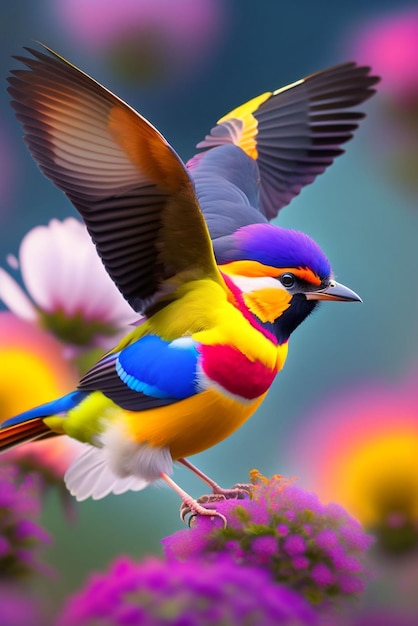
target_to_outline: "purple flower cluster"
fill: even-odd
[[[273,580],[301,593],[313,604],[325,603],[328,599],[354,596],[364,590],[364,554],[372,542],[372,538],[364,533],[359,523],[355,520],[341,507],[335,504],[322,504],[314,493],[308,492],[276,475],[269,480],[257,475],[249,499],[236,501],[231,499],[218,502],[215,508],[227,518],[228,526],[222,529],[215,519],[198,515],[192,528],[180,531],[162,541],[166,554],[170,558],[186,559],[204,555],[217,560],[221,554],[229,555],[237,564],[268,570]]]
[[[7,584],[3,586],[0,582],[0,623],[4,626],[45,626],[45,619],[42,615],[38,604],[28,594],[26,590],[24,591]]]
[[[186,562],[176,560],[166,561],[151,557],[139,563],[120,557],[106,573],[93,575],[83,590],[69,600],[55,626],[136,626],[140,624],[148,626],[210,626],[217,624],[260,626],[314,626],[317,622],[317,617],[313,610],[298,593],[272,582],[267,573],[257,568],[239,567],[230,558],[221,555],[215,562],[199,559],[192,559]]]
[[[0,581],[7,581],[8,583],[26,576],[34,571],[46,570],[37,560],[36,556],[37,548],[43,543],[49,542],[49,536],[35,521],[39,511],[39,497],[37,484],[33,476],[28,476],[18,485],[18,469],[11,466],[2,466],[0,470]]]

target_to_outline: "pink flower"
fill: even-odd
[[[43,615],[39,604],[26,588],[16,585],[12,585],[9,580],[8,583],[0,585],[0,607],[1,623],[5,626],[44,626],[47,622],[46,616]]]
[[[270,626],[315,626],[318,622],[318,616],[298,591],[291,590],[271,580],[263,570],[238,565],[222,554],[214,561],[196,558],[185,561],[166,561],[152,557],[137,563],[126,557],[120,557],[112,563],[106,572],[92,574],[82,589],[69,598],[57,620],[56,626],[90,626],[102,624],[109,626],[164,626],[210,626],[218,624],[233,626],[251,625]]]
[[[374,71],[382,76],[381,90],[393,98],[406,101],[418,98],[418,7],[409,7],[407,8],[397,9],[379,18],[375,18],[364,25],[353,35],[351,49],[357,61],[373,66]]]
[[[297,468],[301,480],[305,477],[309,484],[325,501],[337,500],[367,528],[378,534],[379,547],[394,551],[411,550],[418,545],[418,421],[417,417],[418,397],[415,375],[403,383],[391,386],[385,380],[379,383],[368,381],[365,385],[342,391],[333,398],[328,396],[325,404],[310,413],[302,429],[298,429],[286,451],[292,467]],[[334,539],[330,534],[321,536],[321,542],[331,544]]]
[[[19,260],[9,256],[9,265],[20,269],[27,294],[9,273],[0,267],[0,298],[13,313],[26,320],[35,322],[55,335],[66,344],[86,347],[99,346],[105,349],[111,348],[118,339],[114,337],[129,324],[134,322],[137,317],[111,280],[104,268],[84,225],[72,217],[61,222],[55,219],[46,226],[35,227],[23,238],[19,252]]]
[[[415,209],[418,186],[418,7],[412,7],[395,9],[362,25],[351,35],[348,47],[348,56],[373,67],[374,71],[381,76],[382,80],[379,86],[379,96],[376,101],[377,108],[373,115],[374,125],[370,127],[373,134],[368,144],[375,150],[375,162],[384,169],[383,176],[389,175],[411,199]]]
[[[51,8],[57,20],[79,44],[92,52],[104,53],[110,56],[112,65],[117,67],[118,73],[135,80],[139,78],[151,80],[173,76],[182,76],[200,64],[217,46],[218,37],[222,31],[224,10],[222,2],[216,0],[126,0],[115,2],[111,0],[63,0],[59,3],[51,2]]]
[[[1,465],[7,464],[16,466],[21,476],[37,475],[39,477],[40,495],[45,495],[52,487],[58,491],[66,515],[71,519],[75,516],[74,501],[67,489],[63,480],[64,475],[71,463],[80,454],[82,443],[63,435],[42,441],[35,441],[10,450],[3,454],[0,461]]]
[[[240,500],[229,499],[216,502],[216,510],[224,515],[228,521],[227,528],[221,528],[208,516],[197,516],[190,529],[182,530],[162,540],[165,552],[169,559],[189,560],[204,557],[208,562],[225,554],[241,567],[249,566],[268,572],[273,580],[301,593],[311,602],[323,608],[329,606],[330,601],[339,600],[356,595],[364,589],[366,571],[364,566],[365,554],[372,542],[371,537],[365,534],[360,525],[340,506],[333,504],[322,504],[315,494],[302,489],[279,476],[267,479],[252,471],[253,486],[249,498]]]
[[[48,572],[38,559],[39,547],[50,542],[50,537],[46,531],[36,523],[39,515],[39,491],[37,481],[32,477],[26,477],[24,481],[19,484],[17,471],[15,467],[3,465],[0,469],[0,584],[6,582],[11,583],[36,572]],[[0,613],[0,623],[2,623]]]

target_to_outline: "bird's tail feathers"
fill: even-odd
[[[95,500],[101,499],[111,493],[116,494],[121,494],[127,491],[139,491],[145,488],[150,482],[137,476],[119,477],[114,473],[109,465],[108,456],[104,447],[99,448],[85,443],[84,449],[73,462],[64,477],[67,488],[74,497],[79,501],[83,501],[90,497]]]
[[[7,420],[0,424],[0,431],[25,422],[31,420],[48,417],[62,413],[64,413],[75,407],[83,399],[88,395],[88,392],[74,391],[62,397],[47,403],[28,410]]]
[[[66,412],[78,404],[89,392],[74,391],[58,399],[26,411],[7,420],[0,424],[0,453],[23,443],[55,435],[44,422],[44,418]]]
[[[38,417],[16,424],[0,430],[0,453],[2,453],[21,444],[47,437],[55,435],[43,422],[42,418]]]

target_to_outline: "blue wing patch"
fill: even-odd
[[[167,398],[178,400],[186,398],[198,392],[196,368],[199,354],[196,341],[186,337],[168,342],[155,335],[146,335],[121,351],[116,360],[116,371],[119,377],[126,386],[132,390],[156,398]]]

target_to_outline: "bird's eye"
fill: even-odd
[[[295,276],[291,273],[284,273],[280,278],[280,280],[283,286],[288,289],[292,288],[295,284],[296,280]]]

